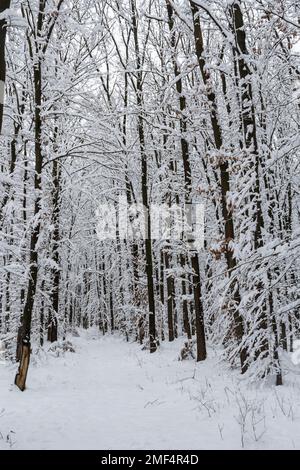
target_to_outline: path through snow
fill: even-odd
[[[192,361],[178,362],[177,357],[183,340],[178,340],[171,344],[164,344],[156,354],[151,355],[136,344],[129,344],[119,337],[100,337],[95,331],[81,332],[81,337],[72,339],[76,349],[76,353],[66,353],[64,357],[54,357],[40,353],[32,362],[28,377],[28,389],[22,394],[12,384],[16,366],[0,366],[0,448],[36,449],[185,449],[242,448],[300,448],[300,399],[299,386],[296,382],[280,388],[252,388],[246,385],[235,372],[224,370],[224,365],[218,365],[213,350],[207,362],[196,364]]]

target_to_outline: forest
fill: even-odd
[[[179,406],[190,408],[182,418],[182,435],[188,422],[193,423],[196,405],[217,428],[209,441],[178,441],[170,422],[170,441],[157,442],[147,435],[142,443],[130,428],[131,439],[117,442],[125,448],[160,446],[184,448],[293,446],[300,449],[300,380],[300,193],[300,85],[299,52],[300,4],[295,0],[0,0],[0,447],[30,447],[30,441],[18,443],[18,437],[25,429],[12,414],[42,402],[45,407],[60,386],[62,407],[72,394],[72,387],[64,398],[64,382],[91,381],[87,389],[107,387],[105,398],[99,398],[99,410],[110,406],[109,395],[121,409],[122,389],[127,397],[129,420],[135,408],[125,381],[134,381],[137,373],[154,376],[153,393],[139,405],[145,414],[145,427],[155,430],[161,413],[167,420],[175,406],[173,379],[190,398],[180,398]],[[293,435],[289,442],[267,440],[268,429],[257,430],[268,413],[246,397],[247,391],[264,395],[264,403],[274,398],[276,422]],[[224,426],[234,415],[216,419],[227,398],[238,407],[236,441],[226,440]],[[79,431],[76,446],[112,447],[109,424],[105,438],[84,443],[83,431]],[[222,390],[222,405],[207,399],[209,388]],[[73,443],[55,441],[37,440],[36,447],[42,448]],[[36,417],[37,432],[47,436],[47,425]],[[77,360],[76,372],[65,370]],[[154,377],[160,376],[162,392]],[[86,415],[94,413],[91,403]],[[120,423],[125,428],[126,415]],[[134,370],[133,355],[138,362]]]

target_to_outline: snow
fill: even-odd
[[[172,343],[163,343],[157,353],[151,355],[136,343],[127,343],[119,335],[102,337],[96,330],[81,331],[79,337],[70,338],[76,353],[68,352],[58,357],[41,349],[33,355],[27,381],[27,390],[22,393],[12,383],[15,372],[15,365],[0,363],[0,449],[175,449],[300,449],[300,410],[299,375],[293,374],[294,382],[285,377],[286,386],[276,388],[270,385],[252,386],[235,371],[229,370],[219,359],[219,352],[209,349],[209,360],[197,364],[193,360],[178,362],[178,354],[183,343],[183,337]]]

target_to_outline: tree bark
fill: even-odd
[[[141,67],[141,62],[138,35],[137,18],[136,6],[133,0],[131,0],[131,12],[135,51],[137,71],[136,72],[136,92],[137,106],[139,111],[138,116],[138,131],[141,159],[141,168],[142,178],[141,182],[142,192],[142,199],[144,215],[145,231],[145,244],[146,266],[147,285],[148,295],[149,321],[149,329],[150,353],[155,352],[157,348],[156,339],[155,311],[154,287],[153,274],[153,256],[152,249],[151,226],[151,217],[148,196],[148,171],[147,156],[145,146],[144,124],[142,115],[143,101],[143,77]]]
[[[30,241],[29,267],[27,292],[22,319],[22,323],[19,329],[17,350],[21,352],[21,360],[18,374],[15,382],[21,390],[25,390],[27,371],[30,358],[30,347],[31,325],[34,304],[38,277],[38,262],[39,256],[38,243],[41,230],[41,222],[40,217],[42,193],[42,166],[43,162],[42,143],[42,119],[41,115],[42,99],[42,68],[43,58],[55,23],[53,23],[45,38],[42,30],[45,17],[45,12],[46,0],[39,0],[39,7],[36,26],[34,34],[37,35],[32,39],[29,32],[27,38],[30,45],[30,53],[33,66],[34,102],[34,124],[35,142],[34,146],[35,156],[35,163],[34,186],[35,193],[34,214],[34,221]],[[60,0],[58,10],[63,2]]]
[[[52,174],[53,184],[52,202],[53,206],[52,220],[54,228],[52,239],[52,258],[55,265],[52,271],[53,282],[52,291],[52,310],[49,321],[48,328],[48,341],[53,342],[57,341],[58,335],[58,324],[59,302],[60,269],[59,247],[60,237],[59,223],[60,205],[60,185],[61,169],[58,160],[53,160],[53,170]],[[57,139],[57,127],[54,131],[54,139]]]
[[[166,4],[168,15],[168,23],[171,36],[171,45],[173,57],[172,60],[173,61],[174,75],[176,79],[176,89],[178,96],[180,112],[180,143],[184,172],[184,182],[185,190],[184,194],[185,200],[185,210],[187,211],[192,203],[192,180],[189,149],[189,144],[186,138],[187,124],[185,113],[186,113],[186,98],[183,92],[183,86],[180,71],[175,56],[176,39],[174,27],[174,12],[170,1],[166,0]],[[194,271],[193,280],[193,288],[196,323],[197,349],[197,360],[204,360],[206,357],[206,347],[204,323],[203,302],[201,292],[199,269],[199,256],[197,250],[191,250],[191,258],[194,268],[198,270]]]
[[[166,275],[167,289],[167,309],[168,331],[168,338],[169,342],[173,342],[175,338],[174,323],[174,312],[175,308],[174,291],[174,280],[172,275],[168,271]],[[170,260],[170,254],[167,247],[165,254],[165,267],[167,271],[171,269]]]
[[[204,45],[199,13],[199,7],[191,0],[190,1],[193,19],[195,48],[201,75],[206,91],[207,98],[211,107],[210,118],[213,134],[215,147],[218,151],[222,150],[223,143],[221,127],[218,118],[218,110],[215,93],[213,91],[209,73],[204,55]],[[235,238],[233,219],[232,212],[228,209],[227,202],[227,197],[230,191],[230,179],[228,161],[220,155],[220,181],[222,213],[224,225],[224,231],[225,239],[224,241],[225,255],[229,276],[230,276],[232,271],[236,266],[236,261],[233,251],[229,245]],[[240,344],[244,334],[244,326],[242,317],[239,311],[240,298],[238,282],[235,279],[232,283],[233,298],[235,305],[232,315],[233,323],[234,336]],[[241,347],[240,354],[241,369],[242,373],[246,372],[248,365],[247,363],[248,353],[245,347]]]

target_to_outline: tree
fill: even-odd
[[[25,389],[27,373],[30,357],[30,342],[32,314],[36,292],[38,277],[38,265],[39,249],[38,245],[41,229],[41,208],[43,155],[42,132],[42,118],[41,114],[42,106],[43,72],[43,62],[56,21],[57,15],[47,20],[45,10],[46,4],[46,0],[39,0],[39,7],[37,15],[35,28],[31,27],[31,31],[27,33],[27,38],[30,58],[33,64],[34,102],[35,154],[35,166],[34,187],[36,194],[34,206],[34,224],[31,235],[30,244],[30,260],[29,277],[26,297],[20,330],[18,337],[18,349],[20,352],[20,366],[15,379],[16,384],[22,392]],[[30,7],[23,7],[22,13],[24,18],[28,19],[34,15]],[[57,7],[57,12],[60,10],[63,0],[60,0]]]

